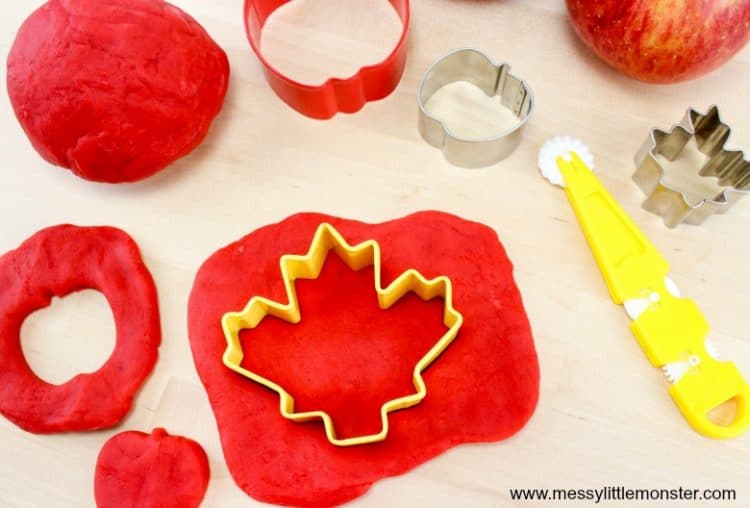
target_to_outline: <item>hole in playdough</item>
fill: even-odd
[[[478,86],[468,82],[458,81],[446,85],[436,91],[425,104],[425,110],[432,116],[444,122],[453,134],[461,138],[481,140],[501,135],[518,124],[519,120],[512,112],[502,104],[499,96],[488,97]]]
[[[714,177],[702,177],[699,173],[704,164],[708,161],[708,157],[699,151],[695,138],[691,137],[686,145],[674,160],[670,161],[658,153],[656,157],[664,170],[664,182],[670,187],[685,193],[689,203],[696,205],[704,199],[713,199],[726,188],[719,185],[718,179]]]
[[[737,402],[735,398],[733,398],[726,401],[709,411],[708,415],[708,419],[713,423],[720,426],[729,426],[734,422],[737,415]]]
[[[63,298],[54,298],[49,307],[37,311],[27,317],[22,326],[21,333],[21,347],[27,362],[34,373],[44,381],[54,384],[63,384],[79,373],[87,373],[97,371],[109,357],[114,349],[116,333],[112,313],[106,298],[99,291],[85,290],[68,295]]]
[[[262,31],[261,45],[263,54],[267,61],[280,72],[293,80],[312,85],[319,85],[332,77],[347,78],[353,75],[362,67],[376,64],[384,60],[392,52],[399,40],[403,29],[401,21],[390,2],[383,0],[293,0],[278,8],[267,20]]]
[[[301,308],[302,321],[296,326],[272,317],[267,318],[255,329],[242,331],[240,335],[245,356],[242,366],[278,384],[294,397],[296,412],[323,410],[332,417],[337,436],[342,438],[375,434],[381,430],[380,408],[387,401],[415,393],[411,374],[416,364],[446,332],[443,320],[444,299],[438,298],[425,302],[411,292],[387,310],[380,310],[375,293],[372,266],[354,273],[335,253],[329,253],[318,280],[296,280],[297,292]],[[431,383],[431,369],[439,369],[441,362],[456,352],[452,344],[424,374],[429,398],[431,390],[438,393],[446,388]],[[317,423],[295,423],[312,426],[323,434],[323,424],[318,419]],[[384,282],[390,282],[395,275],[384,272]]]

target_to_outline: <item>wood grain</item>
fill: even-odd
[[[43,162],[29,144],[14,117],[5,93],[0,100],[3,169],[0,174],[0,252],[10,250],[43,226],[67,222],[83,225],[108,224],[126,229],[139,243],[159,287],[164,336],[159,364],[137,399],[135,408],[119,428],[106,432],[44,436],[27,434],[0,418],[0,507],[91,507],[94,464],[101,445],[114,432],[163,426],[202,442],[211,460],[212,476],[205,507],[256,506],[232,482],[223,460],[213,416],[193,366],[187,338],[186,303],[196,269],[210,253],[251,230],[299,211],[320,211],[377,223],[422,209],[439,209],[486,223],[497,230],[516,266],[516,274],[534,330],[542,371],[542,396],[536,415],[520,435],[499,444],[461,446],[403,476],[380,482],[352,507],[532,506],[510,501],[509,487],[594,488],[609,485],[644,487],[736,488],[739,506],[750,504],[750,436],[722,443],[703,438],[690,429],[668,396],[664,378],[647,361],[629,332],[626,314],[612,303],[564,194],[542,181],[535,167],[538,148],[550,136],[563,133],[583,138],[594,151],[601,180],[672,263],[673,275],[685,294],[695,298],[713,326],[713,339],[750,376],[750,342],[746,317],[750,291],[750,199],[700,227],[667,228],[640,207],[642,196],[631,180],[633,156],[651,127],[678,122],[688,105],[703,109],[718,102],[725,121],[734,128],[733,145],[750,147],[750,117],[746,95],[750,84],[750,49],[745,50],[722,69],[696,81],[670,86],[650,86],[618,75],[592,56],[577,40],[568,25],[562,0],[435,0],[413,2],[409,63],[395,94],[355,115],[341,115],[326,123],[305,118],[285,106],[269,88],[244,36],[239,0],[173,0],[202,22],[228,53],[233,69],[227,103],[204,145],[163,173],[136,185],[111,186],[88,183]],[[534,89],[538,105],[519,150],[496,167],[473,171],[448,166],[439,152],[422,141],[416,129],[416,88],[422,73],[441,53],[459,46],[475,46],[512,66]],[[382,1],[322,2],[329,19],[315,21],[316,1],[296,0],[299,4],[278,16],[266,38],[270,58],[287,71],[315,81],[331,69],[344,71],[376,57],[393,32],[394,17],[376,5]],[[56,381],[81,369],[91,369],[104,360],[113,345],[111,316],[102,301],[85,297],[78,311],[63,301],[39,314],[24,331],[24,342],[34,369]],[[39,2],[1,0],[0,51],[7,54],[19,24]],[[362,26],[361,8],[373,13]]]

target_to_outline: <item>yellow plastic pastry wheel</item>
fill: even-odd
[[[592,173],[593,157],[584,144],[572,138],[555,138],[546,144],[540,153],[539,165],[544,176],[553,183],[563,186],[603,275],[614,303],[623,304],[632,321],[631,329],[651,363],[663,369],[671,384],[669,392],[691,426],[703,435],[715,438],[730,438],[742,434],[750,424],[750,388],[732,362],[719,361],[715,349],[706,341],[709,325],[694,302],[681,297],[675,284],[668,278],[669,266],[667,262]],[[712,410],[729,401],[734,401],[736,410],[733,422],[726,425],[717,424],[708,416]]]

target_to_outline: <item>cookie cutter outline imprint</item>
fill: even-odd
[[[421,402],[427,394],[426,386],[421,373],[438,358],[453,341],[463,323],[463,316],[453,306],[453,295],[452,282],[444,275],[427,281],[416,269],[406,270],[384,289],[381,284],[381,257],[379,244],[374,240],[368,240],[352,247],[331,224],[323,223],[317,229],[307,254],[303,255],[284,254],[280,259],[280,266],[288,302],[284,304],[254,295],[241,312],[228,312],[222,318],[222,328],[228,344],[222,359],[226,367],[275,392],[280,396],[280,409],[282,416],[298,423],[319,419],[323,420],[327,440],[337,446],[351,446],[377,442],[385,439],[389,431],[388,413],[413,406]],[[374,270],[374,282],[380,308],[385,311],[408,293],[413,292],[426,301],[439,296],[444,300],[443,323],[449,329],[420,360],[413,369],[413,382],[416,393],[388,401],[381,406],[381,417],[382,427],[380,433],[341,439],[337,438],[332,418],[322,410],[296,413],[294,409],[294,398],[279,385],[241,366],[244,355],[239,338],[240,330],[256,328],[268,314],[294,324],[301,322],[301,311],[296,293],[295,279],[317,279],[328,255],[332,249],[354,272],[371,265]]]
[[[672,126],[671,130],[652,129],[647,139],[635,157],[636,171],[633,176],[635,182],[647,196],[643,204],[644,209],[662,216],[666,225],[671,229],[684,222],[696,225],[701,223],[712,214],[726,212],[743,196],[750,191],[750,161],[745,158],[742,151],[725,149],[725,145],[731,133],[731,128],[721,121],[718,109],[714,104],[705,115],[690,107],[681,122]],[[708,159],[701,168],[696,178],[716,177],[723,190],[711,198],[705,198],[693,204],[683,192],[664,182],[665,170],[655,155],[661,155],[670,161],[675,160],[691,138],[696,140],[698,148]]]
[[[485,167],[499,162],[511,154],[520,144],[523,128],[533,112],[534,104],[533,92],[526,82],[510,73],[511,65],[506,63],[495,64],[493,60],[480,50],[472,48],[459,48],[443,55],[427,70],[420,83],[418,91],[419,119],[419,131],[423,138],[431,145],[442,150],[446,159],[454,165],[469,168]],[[458,136],[452,132],[446,123],[428,113],[425,106],[435,92],[446,85],[458,81],[464,81],[474,84],[490,97],[499,96],[503,106],[511,110],[518,119],[516,124],[502,133],[485,139],[472,139]]]
[[[401,20],[402,32],[394,48],[386,58],[378,63],[361,67],[355,74],[347,78],[331,77],[320,85],[310,85],[293,80],[276,69],[263,55],[261,48],[261,34],[268,17],[277,9],[292,0],[244,0],[244,23],[247,37],[263,68],[266,79],[277,95],[292,108],[306,116],[318,119],[329,119],[339,112],[354,113],[363,108],[366,103],[383,99],[392,93],[400,82],[405,67],[407,54],[407,38],[410,20],[410,7],[409,0],[388,0]]]

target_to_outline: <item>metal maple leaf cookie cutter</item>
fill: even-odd
[[[453,296],[452,283],[448,277],[442,276],[428,280],[413,268],[405,271],[389,285],[383,289],[381,282],[381,256],[379,244],[374,240],[369,240],[354,246],[349,245],[337,230],[325,222],[318,227],[307,255],[283,255],[279,261],[288,302],[284,304],[258,296],[252,297],[242,312],[229,312],[222,317],[222,327],[228,344],[223,357],[223,362],[228,368],[277,393],[280,397],[280,410],[283,417],[298,422],[305,422],[319,419],[323,421],[327,438],[335,446],[351,446],[377,442],[386,439],[389,429],[388,413],[413,406],[421,402],[427,394],[426,386],[421,374],[428,366],[434,362],[453,341],[463,323],[463,317],[453,306]],[[413,292],[425,301],[442,296],[444,303],[443,323],[449,329],[420,360],[413,369],[413,382],[416,393],[388,401],[381,406],[381,431],[376,434],[339,439],[336,435],[334,424],[330,415],[323,411],[295,412],[295,399],[281,386],[241,366],[244,355],[239,336],[241,330],[255,328],[269,315],[297,325],[302,319],[300,306],[297,298],[295,284],[295,279],[317,279],[328,254],[332,249],[354,272],[371,265],[374,270],[374,283],[380,309],[386,310],[409,292]]]
[[[653,129],[635,158],[637,169],[632,178],[647,196],[642,206],[647,210],[662,216],[666,225],[672,229],[684,221],[690,224],[700,224],[709,216],[715,213],[724,213],[737,201],[750,191],[750,161],[746,160],[742,151],[725,149],[725,144],[731,133],[730,127],[721,121],[717,107],[713,106],[704,115],[689,107],[681,122],[675,125],[668,131]],[[664,179],[665,171],[656,156],[660,155],[671,161],[676,159],[691,138],[696,139],[698,150],[709,158],[698,173],[699,177],[715,177],[723,190],[716,195],[704,198],[696,202],[691,202],[684,192],[667,184]]]
[[[510,65],[506,63],[496,64],[486,54],[476,49],[465,48],[452,51],[444,55],[428,69],[421,81],[418,92],[419,116],[419,132],[429,144],[442,150],[446,159],[454,165],[469,168],[478,168],[495,164],[510,155],[520,145],[522,130],[533,111],[534,101],[533,94],[526,82],[510,73]],[[441,120],[428,113],[425,106],[434,93],[444,86],[457,81],[464,81],[477,85],[488,97],[499,96],[502,105],[511,110],[518,120],[516,124],[501,134],[482,139],[466,138],[457,135]]]

